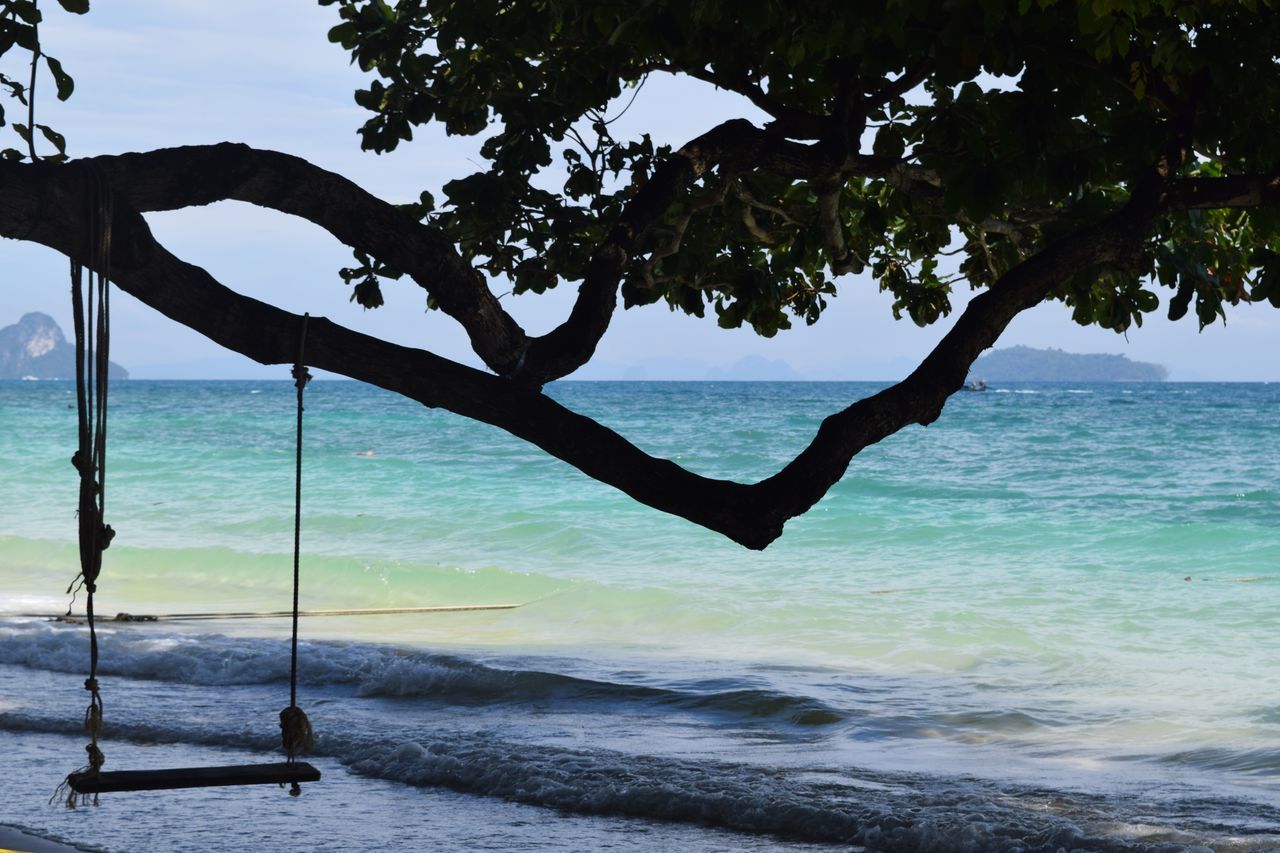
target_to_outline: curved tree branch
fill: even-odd
[[[343,243],[362,250],[410,276],[436,299],[442,310],[459,322],[469,335],[473,349],[491,369],[500,374],[513,371],[528,343],[524,331],[505,311],[482,279],[440,230],[422,224],[344,178],[292,155],[256,149],[242,144],[224,143],[91,158],[86,161],[104,174],[119,195],[128,198],[138,212],[178,209],[235,199],[304,218],[325,229]]]
[[[1280,172],[1268,175],[1241,175],[1216,178],[1188,178],[1171,181],[1166,195],[1168,207],[1174,209],[1244,208],[1280,204]]]
[[[858,255],[849,248],[844,236],[844,226],[840,214],[840,194],[845,184],[839,179],[827,182],[818,182],[814,187],[817,198],[818,227],[828,256],[828,264],[832,274],[837,276],[848,273],[861,273],[866,265]]]
[[[932,60],[923,60],[908,68],[904,69],[903,73],[896,79],[886,82],[881,88],[867,96],[864,102],[865,108],[870,109],[888,104],[893,98],[903,96],[923,83],[935,66]]]
[[[531,341],[519,368],[508,375],[534,387],[569,374],[589,361],[616,311],[619,283],[642,238],[659,222],[683,191],[714,166],[731,171],[755,166],[767,158],[789,168],[808,155],[809,147],[786,142],[743,119],[729,120],[689,142],[663,162],[627,206],[602,243],[593,254],[569,317],[560,326]]]
[[[547,334],[531,339],[501,305],[482,279],[438,229],[419,223],[346,179],[294,156],[232,143],[184,147],[87,159],[140,212],[178,209],[234,199],[301,217],[327,230],[340,241],[410,275],[466,330],[474,350],[493,371],[535,387],[567,375],[590,360],[616,309],[618,284],[641,239],[658,223],[678,196],[711,167],[761,168],[798,179],[832,167],[819,146],[792,142],[742,120],[731,120],[694,139],[663,163],[631,202],[591,260],[568,319]],[[846,163],[855,173],[891,176],[898,180],[929,182],[896,160],[858,155]]]
[[[1053,244],[1004,275],[991,289],[973,299],[956,323],[915,372],[896,385],[826,418],[810,445],[777,474],[751,485],[704,477],[647,454],[610,429],[565,408],[533,388],[451,362],[428,352],[399,346],[346,329],[323,318],[312,318],[308,331],[308,362],[314,365],[501,428],[643,503],[712,529],[748,547],[762,549],[780,535],[785,521],[810,509],[843,474],[854,454],[911,423],[928,424],[938,417],[948,396],[960,387],[971,364],[1019,312],[1043,300],[1069,276],[1087,266],[1133,264],[1135,251],[1161,207],[1154,193],[1145,193],[1111,216]],[[295,354],[302,318],[227,289],[202,269],[174,257],[155,240],[139,212],[123,196],[115,206],[111,265],[117,285],[153,308],[230,349],[266,364],[290,363]],[[39,242],[88,265],[84,199],[89,171],[81,167],[0,162],[0,236]],[[139,170],[149,155],[142,154],[129,161]]]
[[[567,375],[590,359],[616,308],[618,283],[638,243],[689,185],[714,165],[767,163],[770,168],[789,174],[807,174],[814,147],[786,142],[743,121],[734,119],[693,140],[661,165],[633,200],[593,256],[568,319],[547,334],[530,339],[443,233],[420,223],[346,179],[294,156],[232,143],[184,147],[87,159],[140,212],[178,209],[226,200],[238,200],[308,219],[351,247],[357,248],[406,273],[435,298],[443,311],[463,325],[477,354],[495,372],[535,387]]]
[[[627,74],[625,78],[634,80],[655,71],[676,75],[683,74],[714,86],[743,96],[759,109],[772,117],[774,121],[768,124],[769,129],[790,138],[815,140],[821,138],[827,127],[827,117],[798,109],[782,103],[770,97],[757,81],[742,77],[731,80],[704,67],[694,67],[664,61],[647,63],[636,67]]]
[[[794,179],[807,179],[847,169],[851,174],[884,176],[903,183],[937,183],[937,176],[892,158],[834,152],[821,143],[801,144],[741,118],[727,121],[686,144],[662,163],[632,200],[591,259],[571,313],[563,324],[531,341],[517,369],[503,374],[535,387],[568,375],[589,361],[609,325],[617,305],[618,286],[642,238],[656,226],[684,190],[714,166],[733,173],[761,169]],[[839,271],[857,269],[854,264]]]

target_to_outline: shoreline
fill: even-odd
[[[10,825],[0,824],[0,853],[84,853],[85,849],[28,832]]]

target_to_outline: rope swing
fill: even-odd
[[[88,299],[84,293],[85,265],[72,258],[70,270],[75,329],[78,447],[71,461],[79,473],[78,528],[80,571],[66,591],[74,597],[84,589],[90,649],[89,675],[84,684],[91,698],[84,715],[84,727],[90,738],[87,764],[67,776],[50,801],[62,799],[69,808],[98,802],[99,793],[268,783],[289,784],[291,796],[301,795],[300,782],[319,781],[320,771],[297,758],[314,747],[314,734],[309,720],[297,703],[303,391],[310,378],[304,360],[308,315],[303,316],[297,360],[292,370],[297,392],[290,703],[279,715],[285,762],[255,765],[104,772],[105,756],[98,743],[103,730],[103,702],[97,677],[99,654],[94,605],[103,554],[114,536],[114,530],[103,522],[105,507],[110,288],[111,226],[114,207],[111,188],[97,168],[87,166],[87,256],[90,261]]]
[[[75,339],[78,428],[78,447],[71,461],[79,474],[78,527],[80,570],[67,592],[73,595],[81,588],[86,592],[86,610],[90,644],[90,669],[83,686],[90,692],[90,702],[84,714],[84,727],[90,738],[87,764],[65,780],[67,806],[89,802],[90,793],[77,791],[71,781],[74,776],[99,774],[106,759],[99,745],[103,719],[103,703],[97,678],[99,651],[94,619],[94,597],[102,563],[102,554],[114,536],[114,530],[103,522],[105,510],[107,411],[109,357],[109,288],[113,194],[98,169],[88,166],[87,196],[88,254],[97,272],[89,271],[90,293],[88,301],[84,294],[85,266],[73,258],[70,267]],[[96,792],[91,801],[97,805]]]
[[[303,314],[298,356],[292,371],[296,389],[295,509],[294,532],[290,691],[290,704],[279,713],[283,747],[289,763],[294,763],[297,756],[310,751],[314,746],[314,736],[308,716],[297,704],[297,680],[300,568],[301,493],[304,390],[311,377],[304,363],[306,337],[309,314]],[[301,793],[299,784],[295,781],[291,785],[290,794],[297,797]]]

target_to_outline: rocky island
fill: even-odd
[[[75,347],[67,341],[61,329],[53,318],[43,313],[33,312],[25,315],[15,324],[0,329],[0,379],[74,379],[76,374]],[[128,370],[113,362],[109,365],[109,379],[128,379]]]
[[[969,375],[973,381],[998,382],[1161,382],[1167,379],[1168,371],[1163,365],[1133,361],[1120,354],[1079,354],[1065,352],[1059,349],[1040,349],[1024,346],[1015,346],[986,353],[974,363]]]

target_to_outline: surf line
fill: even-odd
[[[446,605],[421,607],[349,609],[327,610],[300,610],[297,615],[320,617],[383,615],[510,610],[522,607],[524,603],[505,604]],[[287,618],[293,615],[292,611],[240,611],[234,612],[180,613],[150,615],[146,614],[117,613],[115,617],[105,621],[122,623],[139,622],[183,621],[226,619]],[[12,615],[22,618],[39,618],[57,622],[78,623],[84,619],[84,615],[76,614],[21,613]]]

